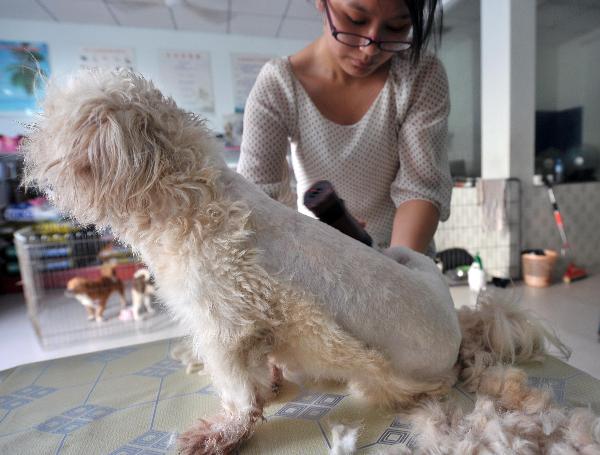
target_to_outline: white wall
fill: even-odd
[[[577,106],[583,106],[583,142],[600,147],[600,27],[594,31],[584,36],[561,45],[558,50],[557,64],[558,68],[557,93],[557,106],[559,110],[566,109]]]
[[[515,177],[524,182],[530,182],[533,176],[534,158],[535,67],[536,0],[519,0],[487,1],[481,0],[481,53],[482,141],[482,177],[490,179]]]
[[[80,48],[84,46],[93,47],[109,46],[118,47],[129,47],[135,49],[135,69],[151,79],[158,80],[159,74],[159,50],[173,49],[210,51],[215,95],[216,112],[206,116],[214,129],[221,131],[223,115],[233,112],[234,104],[233,84],[231,70],[231,53],[243,52],[281,56],[293,53],[305,46],[309,41],[277,39],[232,35],[199,33],[195,32],[88,25],[60,24],[41,22],[0,19],[0,40],[42,41],[49,45],[50,66],[52,75],[65,75],[77,69]],[[25,129],[14,120],[29,121],[27,117],[16,119],[12,116],[8,117],[0,112],[0,134],[19,134]]]
[[[438,55],[444,64],[448,75],[451,109],[448,121],[449,136],[448,141],[448,152],[449,160],[464,160],[468,176],[480,176],[481,159],[480,144],[481,137],[480,78],[480,60],[479,33],[476,34],[452,34],[445,37]]]
[[[561,110],[583,106],[583,143],[600,147],[600,80],[600,27],[594,31],[583,36],[557,46],[541,44],[537,62],[537,69],[536,110]]]
[[[538,43],[536,54],[536,110],[557,110],[557,93],[558,65],[557,60],[558,56],[557,47],[552,44]]]

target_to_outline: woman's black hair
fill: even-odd
[[[417,64],[423,52],[426,48],[431,38],[434,37],[434,44],[437,46],[441,39],[443,23],[443,17],[442,4],[441,0],[403,0],[408,8],[411,19],[413,31],[413,41],[409,52],[413,64]]]

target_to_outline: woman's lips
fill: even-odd
[[[373,62],[369,61],[370,62],[359,61],[361,60],[352,59],[351,61],[353,66],[354,66],[359,69],[364,70],[366,70],[370,68],[373,64]]]

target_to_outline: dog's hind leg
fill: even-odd
[[[418,380],[394,369],[391,363],[383,355],[373,350],[367,350],[360,356],[356,357],[354,362],[347,365],[347,374],[346,379],[351,392],[366,399],[370,402],[385,408],[398,410],[412,407],[420,400],[425,397],[436,397],[446,394],[456,381],[457,374],[456,370],[449,371],[445,374],[435,377],[430,377]]]
[[[127,305],[127,302],[125,297],[124,288],[123,284],[121,282],[120,286],[118,286],[117,292],[119,293],[119,297],[121,305],[121,309],[125,309]]]
[[[310,378],[324,378],[348,383],[352,392],[365,398],[373,404],[388,408],[403,408],[413,406],[423,395],[438,395],[446,392],[456,379],[456,372],[452,370],[435,377],[425,377],[421,380],[416,380],[396,369],[384,354],[369,347],[346,332],[313,305],[305,303],[298,305],[298,312],[303,315],[295,319],[293,324],[286,328],[286,343],[276,354],[275,359],[284,366],[284,372],[290,368],[293,372],[300,366],[302,374]]]
[[[94,306],[85,306],[88,316],[88,320],[94,320],[95,316],[95,311]]]
[[[227,345],[225,341],[213,342],[208,346],[204,345],[202,355],[205,364],[212,377],[213,385],[221,397],[224,410],[222,414],[209,420],[201,420],[179,437],[180,453],[184,455],[230,454],[238,445],[252,435],[256,425],[262,418],[264,402],[271,396],[271,372],[268,361],[269,343],[258,337],[245,337]]]
[[[143,297],[140,292],[135,289],[132,289],[131,294],[132,305],[133,313],[134,320],[139,320],[141,311],[142,301]]]
[[[99,299],[98,304],[95,308],[95,318],[96,322],[102,322],[104,321],[103,316],[107,302],[107,297],[103,297]]]
[[[149,293],[145,293],[143,298],[143,302],[147,312],[150,314],[156,313],[155,312],[155,311],[151,304],[151,297]]]

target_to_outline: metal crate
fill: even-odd
[[[154,313],[144,313],[139,320],[129,320],[119,316],[126,316],[130,310],[133,274],[144,265],[126,248],[121,245],[108,233],[101,234],[91,229],[80,228],[67,224],[51,224],[26,227],[15,233],[15,242],[28,314],[42,347],[57,347],[92,339],[121,336],[136,333],[149,333],[173,325],[171,317],[157,302],[153,302]],[[71,294],[66,293],[67,284],[72,278],[80,277],[99,286],[100,280],[109,269],[114,281],[122,283],[128,310],[122,313],[119,294],[112,291],[104,311],[102,321],[88,320],[89,306],[85,306]],[[97,304],[99,300],[89,299]]]

